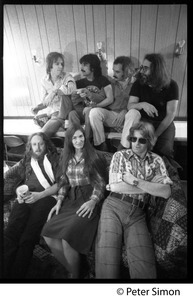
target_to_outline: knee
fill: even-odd
[[[94,121],[100,119],[101,117],[101,109],[99,108],[93,108],[90,110],[89,117],[90,121]]]
[[[125,118],[126,119],[132,119],[130,118],[135,119],[140,119],[141,117],[141,116],[140,112],[136,109],[131,109],[126,113]]]

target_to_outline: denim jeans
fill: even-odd
[[[152,241],[146,224],[145,213],[142,209],[124,201],[111,196],[108,196],[103,205],[97,233],[96,244],[96,278],[119,278],[120,276],[119,272],[122,247],[122,241],[124,240],[126,249],[130,275],[131,280],[135,278],[152,279],[156,278],[155,256]]]

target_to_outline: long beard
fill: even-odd
[[[32,151],[31,154],[32,157],[37,160],[43,160],[46,153],[46,150],[45,150],[39,155],[38,155]]]
[[[150,83],[150,77],[148,76],[144,76],[141,74],[138,75],[139,82],[140,80],[141,85],[149,85]]]

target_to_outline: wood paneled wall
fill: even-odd
[[[79,72],[79,60],[82,55],[97,51],[96,42],[102,41],[104,49],[107,55],[108,67],[108,74],[112,76],[112,67],[114,59],[120,55],[127,55],[132,57],[135,63],[135,67],[138,67],[141,63],[145,54],[152,52],[160,52],[165,56],[169,70],[173,78],[178,82],[180,93],[178,111],[177,117],[187,117],[187,5],[171,5],[4,5],[4,51],[3,55],[4,65],[4,116],[31,116],[30,107],[35,105],[41,101],[40,88],[40,81],[45,73],[45,58],[48,53],[52,51],[57,51],[62,52],[65,56],[65,70],[75,73]],[[176,43],[183,39],[186,41],[183,54],[178,57],[173,56]],[[36,50],[37,56],[41,58],[41,64],[36,64],[32,59],[32,50]]]

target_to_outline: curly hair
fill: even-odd
[[[147,147],[148,151],[153,149],[152,148],[154,147],[155,143],[155,130],[152,124],[148,122],[145,122],[141,121],[137,123],[130,128],[130,132],[127,138],[128,142],[131,136],[132,137],[134,135],[134,131],[140,131],[143,137],[147,139]]]
[[[65,64],[64,57],[65,56],[61,53],[57,52],[51,52],[47,55],[46,60],[46,73],[49,74],[50,74],[50,70],[52,69],[53,65],[53,63],[57,62],[58,58],[61,58],[63,62],[63,69]]]
[[[156,91],[159,91],[164,87],[169,85],[171,80],[169,76],[169,74],[166,67],[166,63],[163,56],[159,53],[152,53],[150,54],[146,54],[144,58],[144,60],[149,60],[147,61],[151,62],[150,69],[150,73],[148,81]]]
[[[84,173],[87,174],[92,184],[95,182],[99,183],[99,178],[97,174],[101,175],[99,176],[103,178],[105,177],[103,169],[104,165],[101,158],[98,155],[96,151],[92,146],[88,138],[86,138],[84,129],[79,125],[75,123],[74,122],[67,130],[65,136],[64,148],[62,153],[61,153],[58,171],[56,177],[56,181],[59,182],[62,175],[65,177],[68,166],[69,161],[74,157],[75,153],[75,149],[72,143],[72,139],[75,132],[79,130],[83,133],[85,140],[83,149],[82,153],[85,163],[84,169]]]
[[[94,78],[97,78],[101,76],[102,74],[101,63],[99,57],[95,54],[89,53],[91,54],[87,54],[81,57],[79,61],[81,63],[79,64],[84,64],[84,65],[88,64],[90,65],[90,69],[93,73],[94,74]]]

